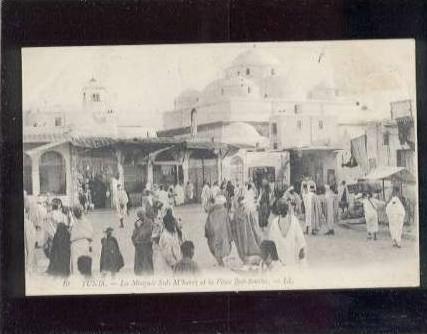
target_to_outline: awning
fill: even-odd
[[[313,151],[336,152],[341,151],[344,149],[330,146],[305,146],[303,147],[295,148],[295,147],[287,149],[288,150],[299,151],[306,152]]]
[[[368,175],[360,179],[365,180],[399,180],[406,183],[412,183],[416,182],[415,176],[410,173],[406,168],[402,167],[380,167],[371,171]]]

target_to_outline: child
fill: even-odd
[[[260,264],[260,272],[275,272],[279,271],[283,269],[283,265],[280,261],[278,255],[275,243],[270,240],[263,240],[260,246],[262,260]]]
[[[174,273],[177,275],[194,275],[200,272],[197,263],[192,260],[192,259],[194,255],[194,246],[193,242],[189,241],[184,241],[181,246],[182,259],[177,263],[174,269]]]

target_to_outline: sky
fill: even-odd
[[[337,88],[349,96],[366,97],[372,104],[379,117],[386,113],[388,107],[381,101],[381,106],[377,106],[380,95],[383,99],[396,98],[415,98],[415,44],[413,40],[373,40],[367,41],[243,43],[116,46],[66,47],[24,48],[22,52],[23,94],[23,110],[33,109],[48,110],[58,108],[70,113],[81,108],[82,102],[82,87],[93,77],[108,89],[114,109],[122,125],[140,125],[153,128],[162,128],[161,113],[173,109],[174,100],[184,89],[194,89],[201,90],[212,81],[221,77],[225,68],[241,53],[251,48],[256,47],[277,58],[282,64],[280,71],[294,85],[313,85],[327,77],[333,79]]]

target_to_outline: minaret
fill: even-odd
[[[83,109],[85,113],[90,114],[97,123],[104,123],[111,120],[113,118],[114,114],[109,104],[108,98],[108,94],[106,88],[99,84],[96,79],[92,77],[90,81],[83,87],[82,94],[82,99]]]

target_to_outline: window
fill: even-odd
[[[249,86],[248,87],[248,94],[250,94],[251,90]]]
[[[40,193],[48,193],[58,195],[66,195],[66,172],[65,161],[62,155],[57,152],[51,151],[43,154],[40,159],[39,174],[40,172]]]
[[[56,117],[55,120],[55,126],[59,127],[62,126],[62,118],[60,117]]]
[[[237,76],[240,76],[240,71],[237,71]]]
[[[273,149],[277,149],[278,148],[278,144],[279,143],[275,142],[273,144]]]
[[[32,164],[31,157],[28,155],[24,153],[23,158],[23,189],[27,192],[28,196],[32,194]]]
[[[369,169],[371,170],[376,168],[377,167],[377,163],[376,158],[370,158],[368,159]]]
[[[225,89],[221,88],[221,95],[224,95],[224,90]]]
[[[273,135],[277,135],[277,123],[272,123],[272,133]]]
[[[302,129],[302,122],[303,121],[299,120],[297,122],[297,127],[298,129]]]
[[[322,120],[320,120],[318,124],[319,128],[319,129],[323,129],[323,127],[324,125]]]
[[[246,70],[246,75],[250,75],[250,70],[248,67]]]
[[[275,75],[275,71],[273,67],[271,70],[271,75]]]
[[[100,100],[100,98],[99,93],[96,93],[92,94],[92,101],[97,102],[101,101]]]
[[[389,144],[389,133],[387,130],[383,135],[383,144],[384,146],[388,146]]]

